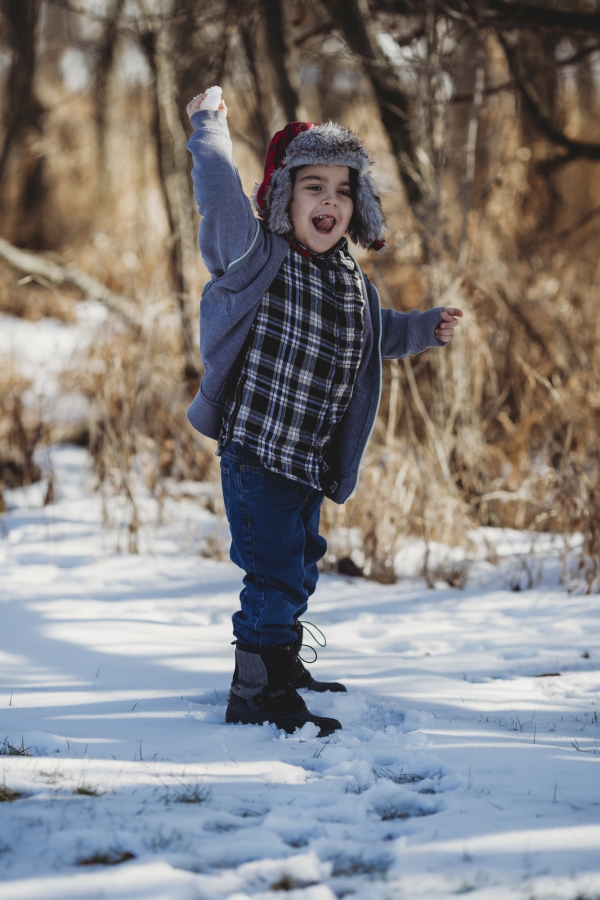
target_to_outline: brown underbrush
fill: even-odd
[[[5,510],[3,489],[30,485],[40,479],[40,470],[34,459],[35,450],[47,437],[47,428],[34,406],[27,405],[24,401],[24,395],[31,384],[8,362],[0,370],[0,512]]]
[[[582,535],[574,569],[565,566],[565,579],[573,576],[589,590],[600,589],[600,319],[597,257],[600,187],[597,162],[575,158],[545,166],[553,148],[529,127],[515,90],[491,90],[479,110],[434,99],[435,90],[415,93],[414,132],[420,143],[422,206],[410,208],[374,96],[360,80],[362,94],[338,97],[335,117],[360,131],[378,160],[376,172],[389,225],[389,252],[380,258],[360,252],[360,262],[379,291],[383,305],[403,311],[434,306],[462,306],[466,315],[451,346],[385,365],[380,410],[355,496],[342,508],[327,502],[322,519],[330,545],[329,566],[353,559],[354,570],[381,581],[394,580],[394,557],[407,534],[448,545],[467,546],[470,529],[482,525]],[[189,341],[206,272],[194,247],[192,205],[183,148],[185,135],[171,86],[154,96],[159,70],[135,89],[112,82],[101,135],[90,94],[68,94],[59,80],[40,80],[40,95],[45,105],[43,154],[47,188],[41,241],[65,267],[72,263],[130,302],[139,312],[140,325],[112,313],[89,349],[63,379],[64,389],[82,392],[89,401],[89,443],[104,498],[106,523],[114,518],[113,498],[124,500],[127,549],[135,551],[142,514],[136,485],[141,484],[160,500],[168,480],[217,480],[214,445],[192,432],[184,415],[197,385],[198,354]],[[28,383],[6,367],[0,372],[0,462],[4,484],[25,484],[39,476],[32,455],[46,435],[45,426],[23,399]],[[49,315],[71,323],[77,295],[1,266],[0,311],[35,320]],[[259,144],[247,137],[256,133],[255,85],[244,83],[241,63],[223,75],[236,158],[247,195],[261,171]],[[596,126],[582,97],[566,96],[560,111],[572,132],[593,138]],[[487,85],[503,85],[510,75],[500,44],[487,36]],[[330,116],[317,84],[302,89],[302,114],[315,121]],[[479,129],[471,146],[474,166],[467,192],[465,161],[475,112]],[[422,568],[430,584],[435,580],[426,552]],[[18,214],[11,221],[17,235]]]
[[[176,326],[168,310],[163,309],[156,312],[137,335],[124,326],[110,321],[78,364],[64,375],[64,388],[82,392],[89,401],[89,444],[102,494],[105,525],[115,524],[113,514],[115,497],[124,500],[124,521],[127,534],[126,550],[136,553],[138,546],[138,533],[143,517],[140,511],[138,492],[140,484],[160,501],[166,479],[203,481],[215,478],[214,452],[209,442],[194,434],[186,419],[186,411],[190,398],[183,371],[184,362],[180,351]]]

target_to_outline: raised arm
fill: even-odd
[[[206,110],[198,111],[194,104],[200,97],[191,102],[188,107],[191,123],[194,129],[187,146],[193,157],[193,167],[192,174],[195,200],[202,219],[199,232],[199,246],[205,264],[213,277],[221,277],[230,265],[243,256],[253,243],[259,226],[249,200],[244,193],[240,177],[232,157],[232,147],[226,119],[226,109],[223,104],[219,110],[211,111]]]

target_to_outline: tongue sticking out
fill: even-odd
[[[334,217],[330,216],[324,216],[322,217],[316,217],[312,220],[315,227],[319,232],[326,234],[330,232],[333,228],[336,221]]]

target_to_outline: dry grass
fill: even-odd
[[[209,803],[212,793],[210,786],[197,784],[182,784],[179,788],[168,791],[164,799],[166,803],[197,804]]]
[[[3,488],[10,488],[31,484],[40,479],[40,470],[34,459],[36,448],[47,438],[47,429],[37,410],[25,404],[23,396],[30,385],[29,381],[21,376],[8,359],[0,370],[0,512],[4,510]]]
[[[13,745],[6,737],[0,744],[0,756],[32,756],[31,750],[34,748],[24,746],[23,738],[20,745]]]
[[[83,783],[76,786],[73,792],[77,795],[89,797],[98,797],[103,796],[105,792],[98,788],[92,785]]]
[[[71,324],[75,321],[73,301],[71,297],[63,291],[59,291],[55,286],[14,272],[6,263],[0,261],[0,314],[12,315],[32,322],[36,322],[49,317]]]
[[[390,252],[379,260],[360,256],[385,305],[402,310],[434,304],[463,306],[467,315],[450,349],[429,352],[406,362],[385,364],[381,409],[355,497],[344,508],[326,504],[322,518],[330,543],[329,566],[351,557],[368,577],[390,582],[395,577],[393,560],[403,538],[410,534],[451,545],[466,545],[470,528],[479,524],[583,534],[583,545],[573,574],[590,590],[600,589],[600,461],[597,447],[600,422],[600,348],[597,267],[598,218],[575,229],[579,211],[572,198],[600,195],[598,170],[573,161],[551,185],[533,167],[547,150],[521,132],[513,93],[490,95],[480,121],[482,147],[468,218],[469,253],[465,271],[456,272],[465,123],[454,110],[443,124],[448,151],[439,179],[439,203],[430,222],[415,222],[408,211],[398,182],[383,196],[390,223]],[[73,262],[136,302],[145,312],[144,328],[136,334],[111,320],[79,365],[65,376],[65,387],[82,391],[90,401],[89,440],[105,502],[107,524],[115,517],[114,497],[124,500],[125,548],[135,552],[142,513],[136,486],[141,481],[160,500],[167,479],[218,480],[213,449],[187,426],[185,412],[196,384],[186,383],[178,320],[179,298],[174,297],[169,276],[170,234],[151,139],[152,107],[146,90],[116,93],[107,124],[107,166],[101,171],[90,102],[85,96],[66,98],[61,88],[46,85],[45,150],[52,212],[46,229],[65,262]],[[44,426],[22,402],[25,380],[4,370],[0,403],[0,460],[5,484],[25,484],[38,477],[32,452],[45,437]],[[71,321],[72,300],[39,284],[19,284],[20,278],[0,266],[0,310],[33,319],[48,315]],[[233,141],[246,191],[252,190],[258,162],[244,143]],[[368,102],[339,114],[364,131],[375,114]],[[422,571],[430,584],[440,575],[456,585],[464,584],[465,570],[431,571],[426,555]],[[500,82],[507,76],[497,47],[489,47],[490,78]],[[196,271],[197,290],[183,300],[194,317],[204,270],[199,259]],[[239,134],[244,133],[247,112],[233,102],[231,117]],[[380,128],[368,137],[379,152],[388,145]]]
[[[13,802],[19,799],[23,796],[21,792],[16,791],[4,784],[0,786],[0,802]]]
[[[186,423],[186,411],[189,401],[174,323],[167,310],[160,310],[148,324],[143,333],[134,335],[129,330],[109,324],[79,364],[64,375],[65,388],[82,391],[90,402],[90,446],[103,496],[105,524],[113,524],[114,498],[122,498],[125,506],[126,550],[136,553],[138,533],[141,522],[137,486],[141,481],[154,497],[161,498],[165,479],[202,481],[212,477],[213,453]]]
[[[136,855],[129,851],[125,851],[115,848],[111,848],[107,850],[98,851],[87,857],[80,858],[76,861],[76,865],[85,867],[102,865],[103,866],[114,866],[135,859]]]

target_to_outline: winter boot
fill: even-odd
[[[304,630],[302,624],[299,620],[295,625],[291,626],[297,635],[296,641],[291,645],[295,655],[295,664],[293,685],[295,689],[303,688],[317,692],[346,692],[347,690],[345,686],[337,682],[320,682],[315,680],[305,666],[299,656],[303,642],[303,634]],[[316,660],[316,650],[315,655]]]
[[[338,720],[312,715],[292,683],[295,676],[296,656],[292,646],[286,645],[266,649],[237,644],[235,653],[236,663],[226,714],[226,723],[261,724],[269,721],[290,734],[308,722],[314,722],[319,728],[319,737],[327,736],[342,727]]]

